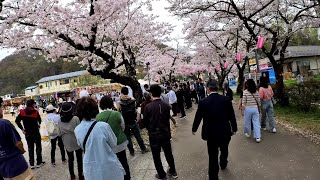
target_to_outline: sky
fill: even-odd
[[[185,45],[185,43],[183,40],[184,35],[183,35],[182,31],[183,27],[183,22],[176,17],[169,13],[169,12],[164,8],[169,7],[169,3],[165,0],[157,0],[159,1],[155,1],[152,3],[153,9],[152,13],[159,16],[158,21],[161,21],[171,23],[174,27],[175,25],[174,30],[171,35],[172,39],[174,39],[174,40],[166,44],[172,47],[176,48],[178,43],[179,43],[179,47]],[[14,51],[14,49],[6,49],[0,48],[0,61],[7,56],[13,53]]]

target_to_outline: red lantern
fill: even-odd
[[[227,69],[228,67],[228,63],[226,62],[224,62],[224,69]]]
[[[242,58],[242,56],[241,52],[238,52],[237,55],[237,61],[240,62],[241,62]]]
[[[258,39],[257,45],[257,49],[261,49],[263,47],[265,40],[262,36],[259,36]]]

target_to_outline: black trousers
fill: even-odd
[[[176,116],[178,112],[178,104],[177,103],[173,103],[172,106],[173,116]]]
[[[37,165],[39,165],[43,162],[42,157],[42,151],[41,138],[40,134],[36,135],[30,135],[26,136],[26,139],[28,147],[29,158],[29,162],[31,166],[34,166],[34,144],[36,144],[36,149],[37,161]]]
[[[191,95],[195,100],[197,104],[198,102],[198,96],[196,91],[191,91]]]
[[[79,177],[82,177],[83,175],[83,164],[82,157],[83,151],[80,149],[79,149],[75,151],[69,152],[67,150],[68,160],[69,172],[71,176],[71,177],[75,177],[74,168],[74,152],[76,153],[77,162],[78,168],[78,173]]]
[[[182,117],[187,115],[185,113],[184,103],[180,103],[179,102],[178,107],[180,110],[181,115]]]
[[[140,129],[137,123],[135,123],[131,125],[127,125],[125,126],[125,130],[124,132],[126,136],[128,141],[128,145],[127,146],[130,152],[133,153],[134,153],[134,150],[131,137],[131,132],[132,132],[137,141],[139,146],[142,151],[146,150],[146,149],[143,139],[142,140]]]
[[[124,169],[126,173],[125,177],[124,175],[124,180],[130,180],[131,178],[129,166],[127,160],[126,154],[126,150],[124,150],[115,154],[117,155],[117,156]]]
[[[61,153],[62,161],[65,161],[66,159],[65,155],[65,151],[63,143],[62,138],[58,136],[59,137],[54,138],[56,139],[51,139],[51,163],[55,163],[55,154],[57,141],[58,141],[58,145]]]
[[[149,137],[150,141],[150,144],[154,162],[157,172],[160,178],[164,178],[166,176],[166,172],[164,171],[162,163],[160,154],[161,152],[161,148],[162,148],[169,166],[169,172],[172,173],[176,173],[176,171],[174,159],[172,152],[172,150],[170,138],[165,138]]]
[[[188,109],[192,107],[191,94],[191,93],[185,96],[186,108]]]
[[[231,137],[227,137],[222,139],[217,140],[209,139],[207,141],[208,152],[209,158],[209,180],[217,180],[219,179],[218,175],[219,171],[219,159],[218,161],[219,150],[220,148],[220,165],[222,166],[226,166],[228,162],[227,160],[228,156],[228,148]]]

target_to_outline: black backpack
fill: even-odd
[[[121,113],[126,122],[126,123],[133,124],[131,123],[135,122],[137,115],[135,103],[135,101],[133,100],[127,104],[122,103],[120,102],[121,109]]]

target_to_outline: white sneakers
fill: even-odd
[[[250,138],[250,134],[246,133],[245,132],[245,136],[248,138]]]
[[[259,143],[261,142],[261,138],[256,138],[256,142]]]
[[[274,128],[270,130],[272,133],[276,133],[277,132],[276,128]],[[266,128],[260,128],[265,131],[268,129]]]

